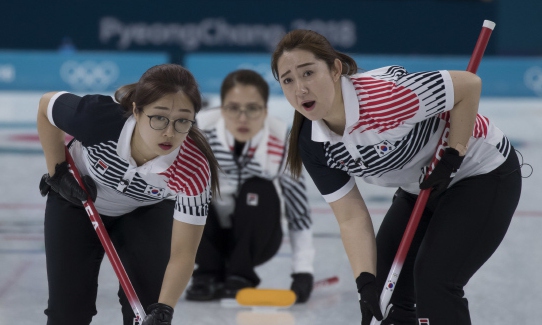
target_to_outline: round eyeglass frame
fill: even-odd
[[[261,116],[264,111],[265,107],[264,106],[256,105],[259,109],[251,114],[257,114],[252,116],[248,113],[248,111],[245,105],[245,109],[238,108],[236,113],[232,112],[231,107],[230,105],[226,105],[221,107],[224,111],[226,115],[232,118],[239,118],[242,114],[246,114],[247,119],[256,119]]]
[[[148,115],[144,113],[149,119],[149,124],[152,129],[157,130],[162,130],[166,129],[171,121],[170,119],[164,116],[158,115]],[[189,133],[190,129],[193,127],[196,122],[196,121],[183,118],[179,119],[173,120],[173,127],[176,132],[183,134]],[[157,117],[167,119],[167,122],[163,128],[157,128],[152,125],[152,119]],[[176,127],[176,122],[178,121],[189,121],[190,123],[190,127],[185,132],[179,131]]]

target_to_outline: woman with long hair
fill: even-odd
[[[66,133],[74,137],[68,146],[71,155],[96,208],[100,215],[138,296],[143,306],[148,306],[148,314],[142,324],[171,324],[174,307],[187,284],[193,271],[196,252],[203,230],[212,194],[217,190],[217,163],[209,146],[201,132],[194,126],[196,115],[201,108],[201,97],[196,81],[189,71],[176,64],[165,64],[152,67],[145,72],[137,83],[124,86],[117,90],[115,97],[98,95],[81,96],[65,92],[46,93],[40,100],[37,119],[39,137],[44,151],[48,174],[44,175],[40,187],[42,194],[48,194],[45,216],[45,240],[49,298],[46,313],[49,325],[66,324],[89,324],[96,313],[96,300],[99,269],[105,253],[81,202],[88,197],[70,173],[66,162],[64,141]],[[134,316],[126,296],[119,285],[119,296],[125,325],[133,325]]]

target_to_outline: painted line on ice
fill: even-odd
[[[36,204],[30,203],[0,203],[0,210],[32,210],[36,209],[43,210],[45,209],[45,204],[43,203],[34,203]]]
[[[9,290],[19,281],[24,274],[30,267],[33,263],[33,261],[31,260],[27,260],[23,262],[19,264],[19,265],[13,272],[4,282],[0,287],[0,300],[4,297]]]

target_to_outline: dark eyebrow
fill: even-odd
[[[155,106],[152,108],[156,109],[163,110],[170,110],[170,108],[161,106]],[[185,108],[182,108],[178,110],[181,112],[193,113],[193,111],[189,109]]]
[[[301,68],[309,65],[313,65],[314,63],[312,62],[308,62],[310,63],[299,64],[301,65],[296,66],[296,68]],[[287,71],[279,77],[282,78],[286,75],[292,71],[289,70]]]

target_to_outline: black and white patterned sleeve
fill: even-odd
[[[174,214],[174,219],[187,223],[197,225],[204,225],[208,214],[209,206],[212,198],[211,187],[211,172],[209,162],[203,153],[197,146],[196,142],[188,136],[183,143],[177,157],[174,162],[167,171],[161,174],[168,178],[168,187],[172,190],[178,193]]]
[[[300,175],[299,179],[294,179],[288,171],[284,171],[280,177],[279,181],[282,191],[282,196],[284,199],[285,213],[288,224],[290,242],[292,249],[292,267],[293,273],[314,273],[314,261],[315,251],[312,238],[312,222],[305,183],[304,175]]]
[[[295,179],[286,171],[280,175],[279,181],[284,199],[285,213],[288,223],[288,228],[291,230],[297,230],[310,229],[312,222],[310,214],[310,211],[304,177],[302,174],[298,179]]]

